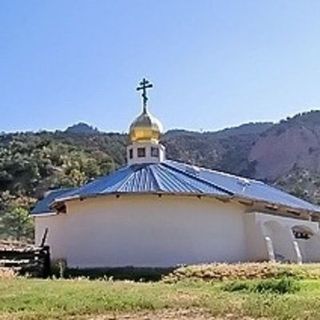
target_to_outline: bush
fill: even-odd
[[[223,288],[224,290],[229,292],[244,291],[249,291],[251,288],[250,284],[246,281],[232,281],[234,282],[227,283]]]
[[[283,278],[279,280],[277,279],[270,279],[262,281],[259,281],[252,289],[252,291],[260,293],[272,293],[281,294],[290,293],[294,293],[300,290],[300,286],[298,282],[295,280],[291,278]]]
[[[275,279],[261,280],[256,282],[252,281],[234,281],[226,284],[222,287],[224,291],[232,292],[243,291],[258,293],[266,293],[279,294],[294,293],[300,290],[300,284],[295,279],[285,277],[281,279]]]

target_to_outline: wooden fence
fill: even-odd
[[[12,269],[21,275],[27,275],[35,277],[47,277],[51,275],[50,266],[50,251],[48,246],[39,246],[41,247],[33,246],[12,246],[8,245],[2,246],[0,244],[0,267]]]

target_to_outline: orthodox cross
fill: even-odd
[[[137,91],[138,91],[142,90],[143,106],[143,113],[146,113],[147,111],[147,103],[148,99],[147,94],[147,89],[152,88],[153,86],[149,81],[144,78],[143,78],[141,82],[140,81],[138,88],[137,86]]]

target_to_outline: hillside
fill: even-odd
[[[69,127],[65,130],[66,133],[83,134],[93,134],[98,133],[98,129],[92,127],[85,123],[81,122],[79,123],[78,123]]]
[[[252,123],[215,132],[193,132],[182,130],[171,130],[164,135],[162,140],[167,149],[167,158],[182,161],[259,179],[265,180],[293,193],[316,203],[320,202],[319,188],[320,184],[320,111],[313,111],[308,113],[300,114],[276,124],[268,123]],[[127,136],[122,134],[100,132],[85,124],[79,124],[64,131],[32,133],[34,132],[0,134],[0,193],[1,199],[0,210],[3,211],[14,202],[29,208],[48,189],[66,186],[80,185],[98,176],[109,173],[125,163],[125,149],[127,142]]]
[[[215,132],[204,132],[204,133],[185,131],[180,130],[175,132],[175,130],[167,132],[163,138],[163,142],[167,149],[167,154],[168,158],[203,166],[210,168],[248,176],[251,176],[250,168],[250,164],[248,160],[248,155],[254,142],[256,142],[260,135],[271,127],[272,123],[249,123],[238,127],[230,128]]]

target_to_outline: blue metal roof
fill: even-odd
[[[58,196],[66,195],[70,192],[75,190],[75,188],[62,188],[64,189],[59,189],[48,191],[44,197],[44,198],[38,201],[35,206],[31,212],[33,214],[38,214],[53,213],[55,212],[50,206],[51,203],[54,202],[55,198],[60,197]]]
[[[225,197],[238,197],[258,201],[263,201],[272,204],[283,205],[292,208],[314,211],[320,212],[320,207],[314,205],[268,185],[262,182],[203,168],[196,167],[186,164],[167,160],[163,162],[152,164],[137,164],[124,167],[107,176],[99,178],[79,188],[72,190],[68,190],[59,194],[49,194],[50,199],[45,198],[46,201],[40,206],[49,205],[49,203],[59,202],[76,198],[82,198],[105,195],[115,193],[163,193],[205,195]],[[32,213],[40,213],[38,209]]]
[[[150,164],[136,164],[122,168],[107,176],[102,177],[81,187],[66,195],[63,194],[55,199],[61,201],[73,198],[82,198],[99,195],[104,195],[112,193],[180,193],[203,194],[210,194],[214,195],[231,196],[230,192],[219,187],[208,181],[203,180],[185,172],[181,172],[173,167],[169,166],[167,161],[162,163]]]

